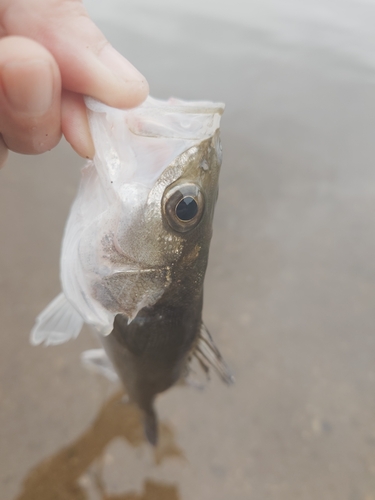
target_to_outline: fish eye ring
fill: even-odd
[[[179,185],[175,185],[167,189],[164,195],[163,210],[169,225],[175,230],[179,232],[186,232],[192,229],[198,225],[202,217],[204,209],[204,198],[200,188],[195,184],[189,183]]]

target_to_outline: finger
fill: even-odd
[[[67,91],[63,91],[62,98],[62,131],[66,139],[77,153],[84,158],[93,158],[95,151],[89,128],[86,106],[85,106],[82,95]]]
[[[0,138],[0,169],[5,164],[8,154],[8,149],[3,141],[1,135]]]
[[[111,106],[123,108],[132,107],[141,103],[148,96],[148,85],[144,77],[124,58],[111,46],[100,31],[89,18],[80,0],[12,0],[3,16],[3,25],[9,33],[27,36],[35,39],[47,47],[57,62],[61,72],[63,87],[71,91],[91,96]]]
[[[45,48],[32,40],[20,37],[5,37],[0,40],[0,132],[8,148],[19,153],[34,154],[44,152],[51,149],[59,142],[61,135],[60,112],[61,90],[61,79],[57,65],[52,56]]]

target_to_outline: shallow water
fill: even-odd
[[[80,351],[97,345],[87,331],[75,341],[56,348],[32,348],[27,339],[36,314],[59,292],[58,259],[63,226],[78,183],[80,161],[65,144],[41,157],[12,156],[0,179],[1,268],[0,305],[3,344],[0,353],[0,486],[1,500],[229,500],[375,500],[375,235],[375,169],[373,165],[375,108],[375,1],[213,1],[184,3],[173,0],[128,2],[91,0],[86,4],[110,40],[148,77],[153,96],[219,100],[228,105],[222,121],[224,160],[205,294],[204,318],[237,378],[236,386],[227,388],[214,378],[204,392],[178,387],[161,396],[157,404],[163,429],[160,446],[155,452],[144,442],[136,411],[120,403],[117,388],[85,371],[79,363]]]

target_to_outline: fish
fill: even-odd
[[[224,109],[224,104],[205,101],[185,101],[173,98],[163,101],[149,97],[141,106],[128,110],[113,109],[91,98],[85,98],[91,132],[95,147],[95,156],[82,170],[80,186],[66,225],[61,252],[60,272],[62,291],[37,318],[29,340],[34,345],[57,345],[77,337],[85,322],[96,331],[103,348],[83,352],[82,362],[113,380],[120,379],[131,402],[137,405],[142,412],[145,436],[152,445],[157,445],[158,423],[154,406],[157,395],[189,377],[192,361],[196,360],[207,375],[212,367],[226,384],[231,384],[235,380],[202,320],[204,278],[206,273],[222,156],[220,137],[220,119]]]

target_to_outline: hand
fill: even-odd
[[[94,148],[89,131],[83,95],[89,95],[111,106],[122,108],[134,107],[142,102],[148,95],[148,85],[144,77],[112,47],[88,16],[80,0],[0,0],[0,167],[5,161],[8,149],[25,154],[39,154],[51,149],[58,144],[62,133],[78,154],[84,157],[93,157]]]

